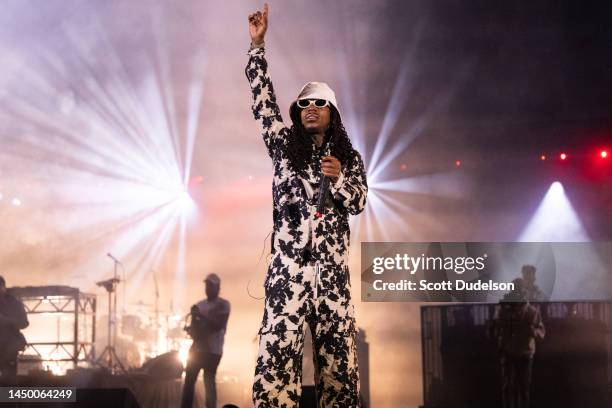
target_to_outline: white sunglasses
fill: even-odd
[[[329,101],[322,99],[301,99],[297,101],[297,106],[302,109],[308,108],[309,107],[313,105],[318,108],[322,108],[326,107],[330,105]]]

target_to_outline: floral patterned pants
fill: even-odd
[[[300,401],[303,346],[305,329],[310,329],[313,341],[316,392],[319,407],[359,407],[359,382],[356,347],[354,310],[351,300],[348,267],[339,265],[301,265],[288,258],[277,255],[272,261],[264,287],[266,294],[264,315],[260,331],[259,351],[253,388],[253,402],[255,407],[297,407]]]

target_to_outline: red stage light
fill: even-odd
[[[608,157],[608,152],[606,150],[602,150],[600,153],[600,157],[603,159],[604,159]]]
[[[546,160],[546,156],[545,155],[541,155],[540,158],[543,162],[544,161]]]
[[[408,170],[407,169],[407,165],[405,164],[401,164],[400,169],[402,171]]]
[[[461,162],[460,160],[456,160],[455,165],[457,166],[455,167],[459,167],[461,166]]]
[[[188,185],[189,188],[193,188],[202,183],[203,182],[203,178],[202,176],[198,176],[190,179]]]
[[[565,153],[561,153],[559,157],[560,157],[561,160],[566,160],[567,158],[567,154]]]

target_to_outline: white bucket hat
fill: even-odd
[[[302,88],[296,100],[290,105],[290,115],[294,123],[299,122],[299,117],[297,107],[297,101],[304,99],[322,99],[328,101],[334,108],[339,116],[339,110],[335,94],[328,84],[323,82],[307,82]]]

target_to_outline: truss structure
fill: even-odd
[[[28,342],[24,354],[30,355],[23,361],[32,361],[34,356],[37,361],[48,367],[53,366],[63,372],[70,364],[74,369],[80,364],[90,364],[95,361],[96,311],[96,295],[82,293],[79,289],[66,286],[38,286],[36,287],[14,287],[9,290],[11,294],[22,301],[29,317],[41,315],[63,319],[69,319],[72,330],[72,339],[68,340],[52,339],[54,333],[48,333],[49,341],[42,341]]]

